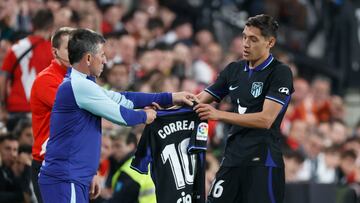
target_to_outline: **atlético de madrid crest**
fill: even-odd
[[[263,87],[263,82],[253,82],[252,85],[251,90],[251,94],[256,98],[261,95]]]

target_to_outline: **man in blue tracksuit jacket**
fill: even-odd
[[[106,62],[103,46],[105,41],[102,36],[88,29],[79,29],[73,33],[68,44],[69,60],[73,66],[58,89],[50,120],[50,136],[46,148],[46,155],[39,174],[39,184],[42,197],[44,202],[58,203],[78,203],[89,202],[89,198],[96,198],[100,192],[99,185],[96,177],[96,173],[99,163],[101,147],[101,117],[120,125],[132,126],[143,123],[150,124],[156,117],[156,113],[153,109],[137,110],[133,108],[143,108],[156,103],[162,106],[185,103],[191,105],[191,100],[196,100],[195,96],[187,92],[171,93],[143,93],[127,92],[119,93],[105,90],[95,83],[95,78],[100,75]]]

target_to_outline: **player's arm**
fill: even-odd
[[[121,125],[126,125],[131,126],[147,122],[147,115],[145,111],[137,111],[128,108],[131,102],[125,99],[117,103],[108,97],[103,90],[103,89],[93,82],[89,80],[83,78],[73,77],[72,82],[72,86],[76,102],[80,108],[84,109],[96,115],[104,118],[114,123]]]
[[[32,97],[39,97],[37,98],[43,102],[43,104],[44,104],[49,107],[52,108],[55,100],[56,93],[58,88],[58,84],[53,82],[48,82],[50,81],[54,81],[57,79],[51,76],[44,75],[44,76],[36,78],[32,87],[31,92],[31,100],[35,99]]]
[[[158,104],[161,106],[177,105],[181,105],[186,104],[192,106],[192,100],[194,100],[198,102],[196,96],[190,93],[186,92],[166,93],[168,92],[158,93],[153,93],[131,92],[125,92],[119,93],[112,91],[104,90],[104,91],[110,98],[116,102],[127,101],[129,101],[125,103],[131,105],[127,107],[129,108],[141,108],[152,105],[154,103]]]
[[[109,90],[104,90],[105,94],[109,96],[112,100],[127,107],[128,108],[141,108],[152,105],[152,101],[160,105],[161,106],[166,106],[171,105],[173,101],[171,93],[153,93],[131,92],[122,92],[120,93]]]
[[[197,95],[197,99],[198,98],[200,103],[203,103],[208,104],[213,102],[216,101],[215,97],[213,96],[209,93],[205,91],[202,91],[201,93]]]
[[[200,104],[195,107],[196,112],[198,113],[200,118],[204,120],[208,119],[211,120],[219,120],[230,124],[237,125],[245,127],[254,128],[262,128],[269,129],[272,125],[276,118],[280,112],[283,106],[278,103],[268,99],[266,99],[263,106],[263,111],[255,113],[241,114],[217,110],[210,105],[206,104]]]
[[[229,93],[228,88],[228,76],[233,72],[234,68],[237,68],[236,62],[235,64],[234,62],[227,65],[223,71],[221,71],[216,80],[212,85],[208,87],[203,91],[199,94],[197,96],[198,100],[199,98],[199,103],[209,104],[210,103],[215,102],[213,101],[219,102]]]

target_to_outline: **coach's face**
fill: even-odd
[[[98,47],[96,53],[89,54],[91,55],[90,63],[89,67],[90,75],[97,77],[99,77],[103,70],[104,66],[104,65],[106,62],[106,58],[104,50],[104,44],[100,43],[99,42]]]
[[[275,42],[275,38],[273,37],[265,37],[261,34],[261,30],[259,28],[252,26],[245,26],[243,33],[243,47],[244,45],[243,54],[243,58],[248,61],[256,61],[260,60],[265,57],[267,57],[271,47],[273,46]]]

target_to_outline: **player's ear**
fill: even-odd
[[[92,57],[90,53],[88,53],[87,56],[87,60],[86,60],[88,67],[90,65],[92,58],[90,57]]]
[[[53,47],[52,48],[52,52],[53,56],[57,57],[57,49]]]
[[[268,47],[271,48],[275,45],[276,41],[277,40],[273,37],[270,37],[268,43]]]

